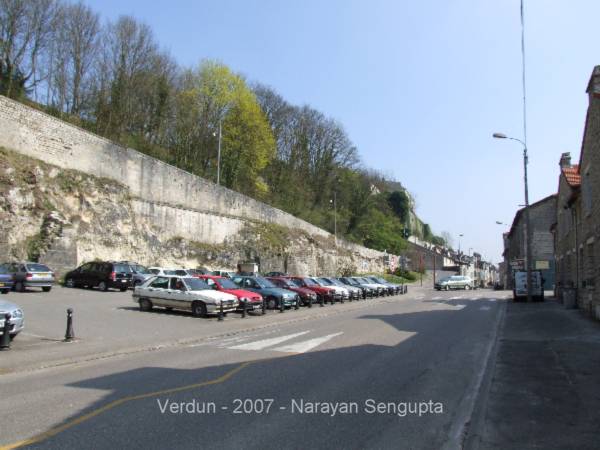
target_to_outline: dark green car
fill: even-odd
[[[272,282],[263,277],[257,276],[234,276],[231,280],[244,289],[261,294],[265,300],[267,309],[273,309],[280,308],[281,303],[285,308],[298,307],[299,305],[299,298],[298,294],[292,291],[275,286]]]

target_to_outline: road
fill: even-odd
[[[0,376],[0,408],[4,411],[0,433],[0,449],[21,446],[32,448],[165,448],[393,448],[420,449],[459,448],[471,418],[488,362],[492,355],[505,308],[504,294],[487,291],[439,292],[424,290],[405,296],[336,305],[334,314],[322,314],[320,308],[301,311],[314,317],[283,321],[264,328],[236,323],[231,333],[207,336],[190,343],[98,359],[91,358],[46,369],[11,373]]]

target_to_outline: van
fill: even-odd
[[[514,280],[513,299],[514,301],[527,300],[527,271],[514,271]],[[543,281],[541,271],[537,270],[531,271],[532,289],[532,299],[535,301],[544,301]]]

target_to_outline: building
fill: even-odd
[[[533,269],[541,270],[544,280],[544,289],[554,289],[555,281],[554,237],[550,229],[556,220],[557,195],[553,194],[530,205],[530,219],[532,230],[532,241],[531,245],[533,265]],[[512,289],[514,285],[513,271],[519,269],[525,269],[527,265],[526,256],[527,230],[525,222],[525,207],[516,213],[510,230],[504,239],[505,250],[503,255],[508,272],[506,276],[507,288]]]
[[[579,165],[571,165],[569,153],[561,156],[561,172],[559,180],[558,205],[556,220],[553,228],[558,260],[558,278],[560,282],[559,297],[563,288],[574,287],[578,306],[583,310],[600,319],[600,295],[596,289],[600,284],[600,245],[595,241],[600,232],[600,173],[598,169],[600,165],[600,66],[596,66],[591,75],[587,90],[589,101],[581,148]]]

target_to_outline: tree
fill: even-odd
[[[394,191],[389,194],[388,198],[388,202],[392,210],[404,225],[407,223],[410,210],[410,201],[405,191]]]
[[[39,59],[50,43],[57,11],[57,3],[53,0],[0,0],[0,93],[13,98],[20,98],[33,90],[42,79],[38,65]]]

